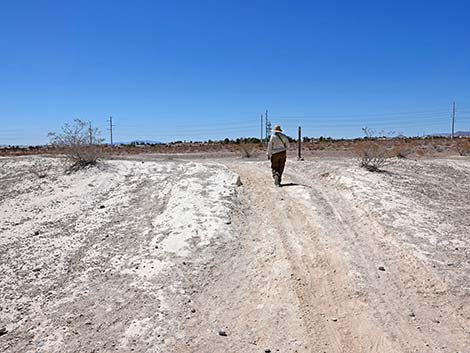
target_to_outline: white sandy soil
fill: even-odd
[[[31,157],[1,160],[0,220],[0,328],[5,327],[9,332],[0,338],[0,350],[8,352],[52,352],[131,351],[167,352],[183,333],[181,327],[186,316],[191,314],[192,277],[213,260],[209,244],[223,243],[232,237],[230,219],[235,196],[234,175],[224,167],[190,162],[168,162],[164,163],[117,161],[69,175],[65,175],[57,160]],[[46,175],[40,179],[37,170]]]
[[[66,175],[56,159],[33,157],[0,159],[0,328],[7,332],[0,336],[0,350],[7,352],[234,352],[284,352],[405,353],[470,352],[470,160],[463,158],[427,160],[394,160],[382,174],[362,170],[353,159],[317,159],[301,162],[289,160],[281,189],[272,184],[268,162],[244,160],[190,161],[109,161],[99,168]],[[243,186],[235,186],[236,176],[240,176]]]

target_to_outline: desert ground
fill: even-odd
[[[393,159],[380,174],[360,168],[355,158],[312,157],[300,162],[290,157],[281,189],[272,184],[268,160],[248,158],[184,159],[147,155],[106,160],[100,166],[66,174],[61,158],[34,156],[0,158],[0,352],[154,352],[177,353],[324,352],[331,353],[470,352],[470,158],[458,157]]]

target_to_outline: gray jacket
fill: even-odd
[[[289,141],[287,136],[282,133],[276,132],[271,137],[269,141],[268,146],[267,154],[269,158],[274,154],[286,151],[289,147]]]

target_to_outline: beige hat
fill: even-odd
[[[275,125],[273,129],[272,128],[272,132],[283,132],[283,130],[282,130],[280,125]]]

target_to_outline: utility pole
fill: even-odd
[[[261,114],[261,118],[260,133],[260,142],[263,143],[263,114]]]
[[[271,135],[271,127],[272,129],[271,123],[268,117],[268,110],[266,110],[265,117],[266,130],[266,134],[265,139],[266,137],[266,142],[267,144]]]
[[[110,116],[109,119],[109,123],[110,139],[110,143],[112,147],[113,144],[113,131],[112,116]]]
[[[268,141],[268,137],[269,133],[268,128],[269,123],[268,116],[268,110],[266,110],[265,117],[265,122],[266,134],[265,132],[266,144]]]
[[[452,128],[451,137],[452,139],[454,138],[454,134],[455,118],[455,101],[453,102],[452,115]]]
[[[92,128],[91,121],[89,121],[89,144],[92,145],[93,143],[93,139]]]
[[[301,140],[302,136],[301,132],[301,128],[299,125],[298,130],[298,160],[302,160],[301,153]]]

